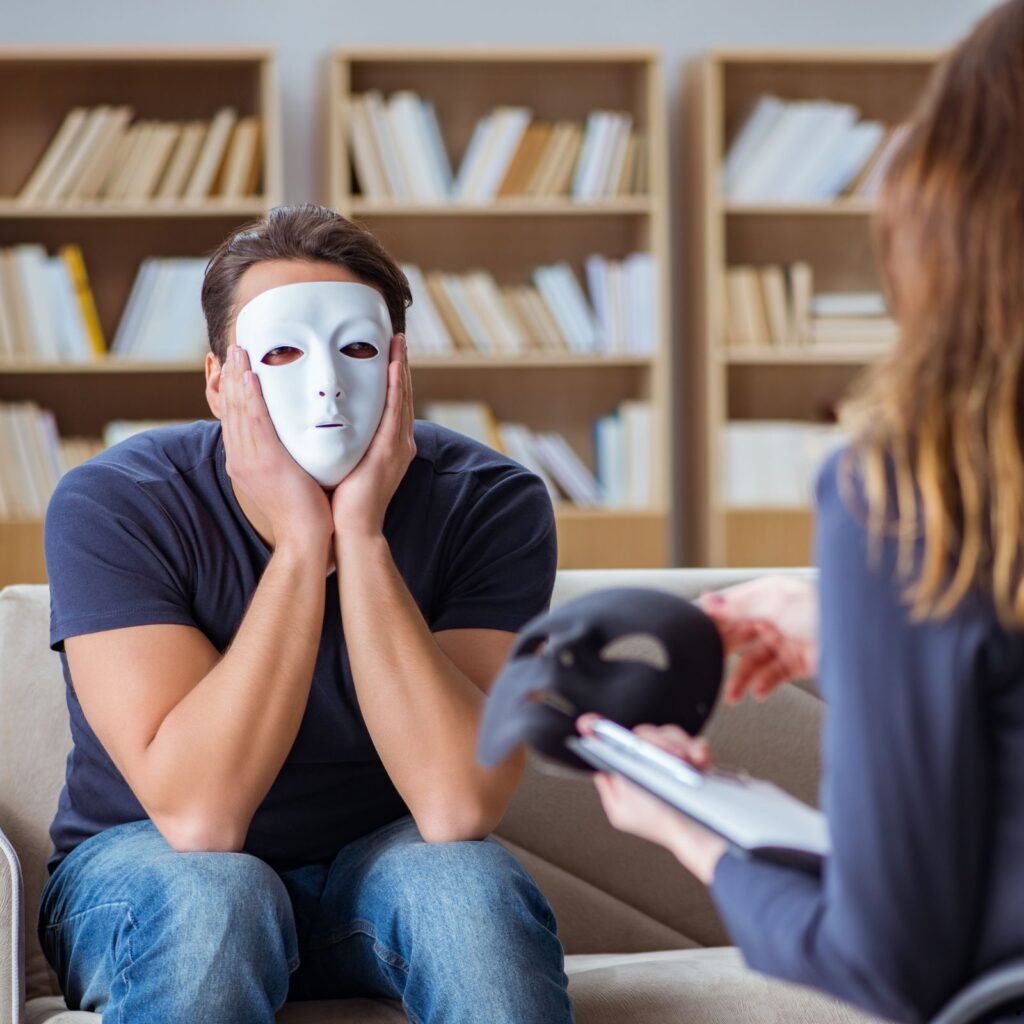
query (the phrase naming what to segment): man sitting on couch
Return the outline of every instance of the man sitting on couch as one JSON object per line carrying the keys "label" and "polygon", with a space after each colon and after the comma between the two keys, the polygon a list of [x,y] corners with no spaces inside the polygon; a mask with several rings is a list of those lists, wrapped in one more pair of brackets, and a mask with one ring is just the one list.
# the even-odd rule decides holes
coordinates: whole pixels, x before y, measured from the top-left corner
{"label": "man sitting on couch", "polygon": [[475,733],[485,694],[519,627],[548,605],[555,569],[554,517],[542,484],[516,464],[441,427],[415,423],[403,330],[408,282],[372,236],[326,209],[282,208],[224,242],[208,266],[202,294],[212,350],[206,365],[207,401],[218,420],[141,434],[64,476],[47,512],[46,549],[52,596],[51,645],[62,654],[74,744],[51,836],[55,847],[41,909],[40,938],[71,1008],[92,1010],[111,1020],[269,1024],[284,1001],[370,994],[400,999],[415,1022],[558,1022],[572,1019],[555,922],[545,899],[513,857],[487,836],[501,817],[524,769],[521,753],[488,772],[474,763]]}

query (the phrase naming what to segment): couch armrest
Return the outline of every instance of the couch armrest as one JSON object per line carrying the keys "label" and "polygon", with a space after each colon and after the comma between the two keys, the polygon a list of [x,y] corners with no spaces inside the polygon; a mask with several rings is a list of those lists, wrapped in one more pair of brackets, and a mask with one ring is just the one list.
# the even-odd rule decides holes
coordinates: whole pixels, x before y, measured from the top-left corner
{"label": "couch armrest", "polygon": [[23,944],[24,920],[23,888],[20,862],[14,848],[0,829],[0,1024],[22,1024],[25,1000],[24,948]]}

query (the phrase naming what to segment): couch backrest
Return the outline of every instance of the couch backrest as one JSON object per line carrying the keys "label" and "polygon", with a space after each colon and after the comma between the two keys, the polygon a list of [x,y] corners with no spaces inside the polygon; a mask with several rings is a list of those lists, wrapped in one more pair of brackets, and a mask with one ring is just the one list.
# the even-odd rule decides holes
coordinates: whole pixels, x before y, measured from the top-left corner
{"label": "couch backrest", "polygon": [[[519,855],[552,902],[568,952],[626,952],[724,943],[728,940],[706,893],[664,850],[614,831],[605,820],[589,777],[534,763],[497,834]],[[50,848],[48,830],[62,782],[70,740],[59,658],[47,648],[48,592],[45,586],[16,586],[0,591],[0,824],[21,857],[24,879],[26,972],[29,997],[56,992],[55,981],[37,946],[35,921]],[[816,799],[820,700],[806,689],[787,687],[764,705],[746,704],[714,716],[709,732],[718,757],[769,778],[806,800]],[[750,576],[750,572],[706,570],[568,571],[558,574],[554,603],[600,588],[632,585],[657,587],[688,597]]]}

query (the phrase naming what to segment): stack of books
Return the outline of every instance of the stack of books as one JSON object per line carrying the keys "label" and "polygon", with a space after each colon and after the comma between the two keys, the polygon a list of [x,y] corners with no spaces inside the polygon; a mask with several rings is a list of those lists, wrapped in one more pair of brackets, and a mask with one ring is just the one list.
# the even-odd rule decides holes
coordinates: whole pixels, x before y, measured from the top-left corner
{"label": "stack of books", "polygon": [[847,437],[837,425],[783,421],[752,421],[732,421],[725,426],[725,455],[724,496],[727,506],[738,508],[749,507],[808,508],[813,504],[815,480],[822,464],[832,451],[846,442]]}
{"label": "stack of books", "polygon": [[26,244],[0,250],[0,363],[32,362],[87,362],[102,356],[106,346],[81,250],[77,245],[65,245],[52,257],[42,245]]}
{"label": "stack of books", "polygon": [[240,117],[234,108],[223,107],[208,121],[167,122],[147,119],[135,120],[132,107],[103,105],[91,108],[77,107],[70,110],[17,196],[19,204],[46,207],[82,204],[199,203],[211,197],[233,201],[258,193],[261,185],[260,119],[252,116]]}
{"label": "stack of books", "polygon": [[653,258],[647,253],[636,253],[619,262],[593,254],[585,263],[589,300],[572,268],[565,262],[533,269],[530,284],[499,285],[491,274],[482,270],[467,273],[423,272],[417,265],[403,265],[414,296],[407,318],[410,351],[426,355],[442,355],[462,352],[501,357],[547,353],[579,354],[585,356],[624,354],[647,355],[653,352],[658,331]]}
{"label": "stack of books", "polygon": [[206,258],[151,258],[142,261],[110,348],[111,355],[128,360],[151,361],[199,361],[208,349],[206,325],[201,305],[201,291]]}
{"label": "stack of books", "polygon": [[899,332],[880,293],[814,293],[813,271],[807,263],[798,262],[788,266],[732,267],[726,271],[724,301],[726,346],[735,349],[795,348],[834,345],[876,346],[881,350],[895,343]]}
{"label": "stack of books", "polygon": [[499,106],[477,121],[457,171],[453,170],[433,103],[408,89],[385,98],[378,90],[352,96],[348,128],[356,177],[363,195],[374,201],[401,201],[432,204],[449,202],[483,204],[510,197],[551,198],[568,196],[583,201],[646,193],[646,140],[634,130],[630,113],[599,110],[590,113],[584,125],[574,121],[538,122],[527,107]]}
{"label": "stack of books", "polygon": [[0,404],[0,521],[39,519],[45,514],[46,506],[61,475],[68,469],[91,457],[103,448],[102,442],[76,439],[60,440],[53,415],[31,402]]}
{"label": "stack of books", "polygon": [[728,200],[738,202],[803,203],[828,201],[844,195],[875,196],[888,165],[906,130],[863,119],[855,106],[821,100],[786,101],[768,94],[760,96],[729,148],[723,171],[722,192]]}
{"label": "stack of books", "polygon": [[596,474],[580,457],[562,434],[556,431],[534,431],[522,423],[498,421],[487,403],[470,401],[432,401],[424,407],[426,418],[472,438],[514,459],[541,479],[554,503],[567,503],[580,507],[650,507],[652,497],[651,462],[652,434],[650,403],[635,401],[623,402],[613,414],[598,421],[595,426]]}

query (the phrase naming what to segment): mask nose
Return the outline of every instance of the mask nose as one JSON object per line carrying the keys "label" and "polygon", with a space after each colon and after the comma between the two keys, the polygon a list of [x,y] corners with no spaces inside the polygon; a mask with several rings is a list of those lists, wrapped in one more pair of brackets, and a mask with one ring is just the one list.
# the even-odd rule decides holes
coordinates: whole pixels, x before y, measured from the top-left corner
{"label": "mask nose", "polygon": [[328,352],[325,358],[319,361],[314,379],[317,397],[331,401],[336,401],[344,397],[344,390],[334,361]]}

